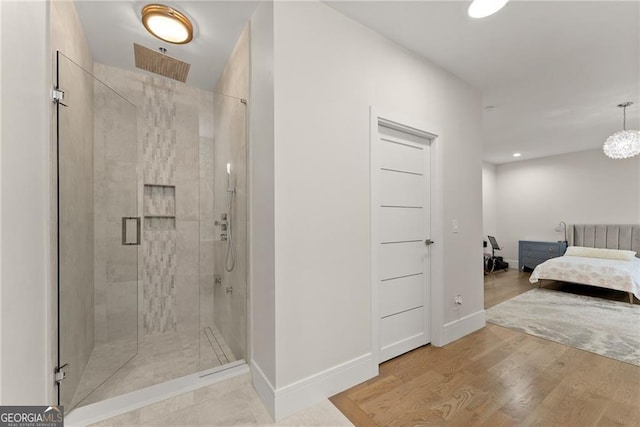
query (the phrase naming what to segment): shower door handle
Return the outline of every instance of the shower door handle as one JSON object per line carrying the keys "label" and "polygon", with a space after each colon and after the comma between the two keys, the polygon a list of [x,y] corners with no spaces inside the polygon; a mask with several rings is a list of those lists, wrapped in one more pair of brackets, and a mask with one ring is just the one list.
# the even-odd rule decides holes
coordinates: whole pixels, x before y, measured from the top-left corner
{"label": "shower door handle", "polygon": [[[122,217],[122,245],[140,245],[141,239],[141,217]],[[135,222],[135,231],[132,230]],[[135,240],[131,237],[132,233]]]}

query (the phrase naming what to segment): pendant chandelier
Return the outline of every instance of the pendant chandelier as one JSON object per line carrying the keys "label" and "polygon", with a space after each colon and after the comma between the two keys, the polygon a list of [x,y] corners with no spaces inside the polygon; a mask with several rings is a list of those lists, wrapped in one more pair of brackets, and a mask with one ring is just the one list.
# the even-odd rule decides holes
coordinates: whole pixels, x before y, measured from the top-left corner
{"label": "pendant chandelier", "polygon": [[623,108],[623,130],[616,132],[609,137],[604,144],[603,148],[604,154],[613,159],[623,159],[633,157],[640,154],[640,131],[636,130],[626,130],[626,108],[633,104],[632,102],[627,102],[617,105],[619,108]]}

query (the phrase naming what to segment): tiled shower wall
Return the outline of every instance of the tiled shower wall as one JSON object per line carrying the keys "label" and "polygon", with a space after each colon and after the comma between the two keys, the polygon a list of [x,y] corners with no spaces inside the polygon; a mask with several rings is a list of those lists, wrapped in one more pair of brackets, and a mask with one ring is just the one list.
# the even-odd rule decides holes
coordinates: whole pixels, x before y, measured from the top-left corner
{"label": "tiled shower wall", "polygon": [[[94,75],[137,106],[138,160],[137,171],[138,213],[143,219],[143,243],[138,252],[138,333],[140,338],[153,334],[176,331],[197,337],[200,320],[198,311],[199,295],[213,289],[213,274],[201,270],[200,265],[213,265],[213,251],[201,250],[201,235],[206,233],[207,227],[213,227],[213,207],[209,211],[200,203],[214,197],[201,192],[201,177],[213,176],[213,161],[208,162],[201,159],[201,154],[213,153],[213,94],[149,74],[128,71],[96,63],[94,67]],[[108,281],[96,295],[105,294],[95,303],[111,306],[120,302],[108,297],[110,287]],[[96,313],[106,313],[104,317],[96,316],[96,322],[118,321],[110,318],[118,313],[96,309]],[[203,319],[213,318],[213,305],[211,301],[201,307]],[[96,206],[97,211],[106,207]]]}
{"label": "tiled shower wall", "polygon": [[203,328],[214,325],[214,306],[213,302],[214,284],[214,243],[217,238],[216,233],[214,207],[214,123],[213,119],[214,97],[212,93],[207,92],[205,96],[200,96],[200,133],[199,143],[200,147],[199,165],[200,201],[200,266],[200,322]]}
{"label": "tiled shower wall", "polygon": [[[230,272],[225,271],[225,261],[227,250],[227,242],[215,241],[214,270],[221,275],[222,283],[214,287],[214,322],[237,359],[246,357],[247,334],[247,303],[248,299],[247,284],[247,208],[248,204],[247,171],[247,121],[247,106],[239,100],[249,98],[249,30],[247,26],[238,41],[221,77],[217,83],[214,96],[215,146],[214,158],[215,162],[215,209],[216,217],[228,212],[226,163],[231,163],[231,186],[236,188],[231,207],[232,214],[233,238],[236,254],[235,268]],[[227,292],[227,288],[232,288],[233,292]]]}

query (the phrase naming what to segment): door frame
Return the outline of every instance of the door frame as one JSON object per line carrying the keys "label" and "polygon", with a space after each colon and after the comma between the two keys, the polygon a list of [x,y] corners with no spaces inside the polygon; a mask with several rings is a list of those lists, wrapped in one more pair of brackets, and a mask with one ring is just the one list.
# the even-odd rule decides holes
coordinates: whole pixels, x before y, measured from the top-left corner
{"label": "door frame", "polygon": [[430,140],[430,175],[431,193],[430,208],[431,212],[430,219],[431,238],[435,243],[431,246],[430,269],[430,286],[429,305],[424,307],[430,312],[424,318],[429,327],[432,346],[441,346],[443,342],[443,270],[444,266],[443,251],[444,236],[443,229],[443,132],[440,126],[396,112],[384,111],[370,106],[370,134],[369,138],[370,158],[370,229],[371,289],[371,335],[374,375],[378,374],[380,347],[379,293],[378,289],[379,275],[377,262],[378,256],[378,212],[376,208],[379,204],[378,199],[379,181],[377,167],[380,156],[379,147],[376,143],[380,136],[378,129],[380,125]]}

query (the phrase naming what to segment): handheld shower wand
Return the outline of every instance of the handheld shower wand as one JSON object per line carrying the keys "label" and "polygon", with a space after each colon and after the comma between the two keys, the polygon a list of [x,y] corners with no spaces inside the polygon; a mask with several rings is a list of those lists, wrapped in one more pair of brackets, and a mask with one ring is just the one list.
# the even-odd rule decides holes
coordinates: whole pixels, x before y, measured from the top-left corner
{"label": "handheld shower wand", "polygon": [[228,229],[227,244],[227,250],[225,260],[225,270],[229,272],[233,271],[235,266],[235,250],[233,240],[233,222],[232,220],[233,216],[232,211],[233,199],[236,192],[236,188],[230,186],[231,164],[228,162],[226,166],[227,170],[227,209],[228,213],[227,224]]}

